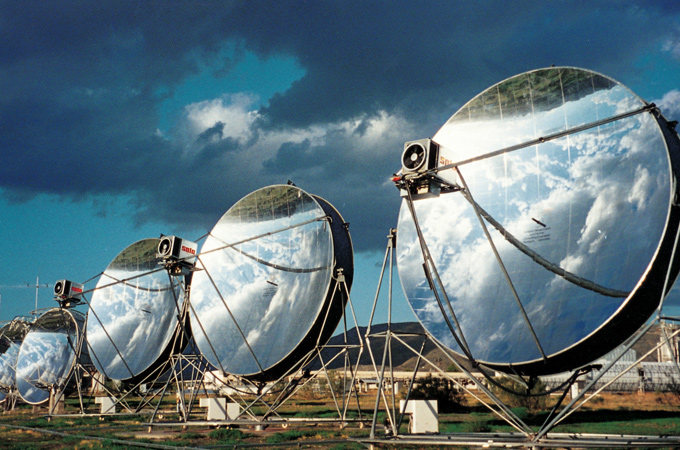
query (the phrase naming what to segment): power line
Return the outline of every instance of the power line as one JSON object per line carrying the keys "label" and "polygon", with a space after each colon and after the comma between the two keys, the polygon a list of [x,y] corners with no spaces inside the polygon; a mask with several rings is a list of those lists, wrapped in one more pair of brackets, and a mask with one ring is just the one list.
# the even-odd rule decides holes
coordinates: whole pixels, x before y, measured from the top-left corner
{"label": "power line", "polygon": [[[35,310],[39,309],[38,308],[38,293],[40,288],[49,288],[50,286],[47,282],[41,285],[39,282],[39,277],[36,277],[35,285],[32,285],[29,283],[13,285],[0,285],[0,288],[36,288],[35,305]],[[1,296],[0,299],[1,302]]]}

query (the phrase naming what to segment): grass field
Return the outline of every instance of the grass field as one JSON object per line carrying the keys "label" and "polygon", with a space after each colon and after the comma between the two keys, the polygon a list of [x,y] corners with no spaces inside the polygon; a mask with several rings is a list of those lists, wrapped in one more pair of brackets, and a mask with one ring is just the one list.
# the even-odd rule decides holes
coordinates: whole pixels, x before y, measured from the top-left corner
{"label": "grass field", "polygon": [[[157,420],[158,425],[149,429],[149,415],[112,416],[79,415],[70,400],[67,404],[67,415],[47,419],[43,412],[34,412],[30,406],[19,406],[13,411],[0,414],[0,449],[117,449],[140,448],[257,448],[268,444],[275,448],[320,448],[337,450],[366,448],[352,439],[367,437],[375,398],[373,393],[360,396],[361,414],[354,403],[350,409],[352,418],[364,418],[370,421],[362,426],[353,421],[343,426],[338,423],[292,423],[284,428],[279,424],[260,429],[250,426],[230,428],[188,425],[171,427],[163,425],[175,418],[168,408],[163,420]],[[553,431],[561,433],[594,433],[648,435],[680,435],[680,397],[672,394],[648,393],[644,394],[603,394],[570,416]],[[512,428],[469,397],[461,413],[439,415],[439,433],[512,432]],[[306,418],[330,418],[336,413],[331,399],[315,398],[311,399],[295,399],[281,407],[280,414],[285,417]],[[548,414],[546,409],[531,410],[525,407],[515,407],[514,412],[531,427],[538,429]],[[396,446],[380,443],[379,448],[425,448],[421,446]],[[378,433],[383,436],[384,411],[378,417]],[[402,424],[402,433],[407,433],[407,424]]]}

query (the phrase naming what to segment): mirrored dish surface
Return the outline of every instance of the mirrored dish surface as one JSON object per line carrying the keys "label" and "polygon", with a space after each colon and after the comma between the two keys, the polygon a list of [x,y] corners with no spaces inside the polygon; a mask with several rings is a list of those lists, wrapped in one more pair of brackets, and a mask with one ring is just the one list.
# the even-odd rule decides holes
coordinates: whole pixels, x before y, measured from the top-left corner
{"label": "mirrored dish surface", "polygon": [[262,379],[275,379],[293,366],[319,343],[324,344],[335,329],[342,315],[346,299],[342,291],[333,296],[335,289],[334,269],[343,268],[349,289],[353,273],[352,247],[347,228],[339,214],[328,202],[292,186],[270,186],[254,192],[243,198],[224,214],[203,244],[192,282],[190,297],[191,328],[198,347],[211,364],[228,373]]}
{"label": "mirrored dish surface", "polygon": [[20,318],[15,318],[0,328],[0,392],[7,392],[13,389],[16,384],[16,371],[17,358],[21,344],[30,327],[30,322]]}
{"label": "mirrored dish surface", "polygon": [[[519,74],[486,90],[462,107],[432,138],[441,145],[438,167],[467,160],[561,132],[565,135],[459,166],[461,179],[453,168],[437,173],[459,191],[445,193],[436,198],[414,200],[416,215],[450,303],[451,309],[442,294],[441,308],[423,273],[423,257],[411,215],[404,200],[400,213],[398,229],[398,268],[402,285],[411,307],[425,328],[449,348],[462,352],[451,331],[457,319],[472,357],[497,369],[528,374],[553,373],[576,368],[612,350],[643,324],[660,302],[678,220],[676,207],[671,205],[678,150],[677,136],[663,129],[666,121],[646,111],[605,123],[597,122],[643,108],[646,104],[621,84],[594,72],[571,68],[550,68]],[[479,221],[481,216],[511,282],[507,280]],[[570,133],[576,128],[595,123],[600,125]],[[677,274],[676,266],[671,272],[671,283]]]}
{"label": "mirrored dish surface", "polygon": [[50,389],[54,388],[60,390],[64,389],[75,364],[76,356],[76,349],[85,318],[78,311],[55,308],[44,313],[32,324],[21,345],[17,359],[16,372],[16,381],[18,391],[23,400],[30,404],[40,404],[49,399]]}
{"label": "mirrored dish surface", "polygon": [[91,359],[96,368],[110,379],[131,381],[143,378],[166,363],[171,353],[182,350],[181,327],[177,317],[182,315],[183,291],[179,277],[171,277],[159,264],[160,260],[156,256],[159,238],[141,240],[127,247],[111,262],[100,278],[91,298],[87,319],[86,337]]}

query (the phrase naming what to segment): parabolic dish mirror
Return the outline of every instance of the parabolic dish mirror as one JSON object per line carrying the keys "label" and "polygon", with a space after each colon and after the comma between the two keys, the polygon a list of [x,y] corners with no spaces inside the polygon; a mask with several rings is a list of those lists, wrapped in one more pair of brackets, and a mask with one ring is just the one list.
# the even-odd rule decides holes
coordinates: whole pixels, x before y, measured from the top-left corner
{"label": "parabolic dish mirror", "polygon": [[[433,336],[448,347],[496,369],[535,376],[575,369],[609,352],[633,334],[660,304],[667,273],[670,287],[679,271],[671,256],[678,223],[678,210],[674,203],[680,146],[677,137],[659,113],[617,81],[593,72],[574,68],[548,68],[517,75],[482,92],[456,112],[432,139],[440,145],[437,174],[444,182],[446,194],[414,201],[416,216],[442,284],[431,278],[441,300],[437,300],[423,269],[423,255],[407,200],[403,202],[399,217],[397,247],[399,276],[407,298],[418,319]],[[463,339],[456,342],[452,329]]]}
{"label": "parabolic dish mirror", "polygon": [[32,324],[22,343],[17,357],[16,374],[17,389],[23,400],[30,404],[40,404],[49,399],[51,389],[60,390],[65,389],[71,373],[75,366],[77,348],[79,344],[84,322],[84,317],[79,311],[56,308],[44,313]]}
{"label": "parabolic dish mirror", "polygon": [[22,342],[30,327],[30,323],[20,318],[15,318],[0,328],[0,392],[6,393],[14,389],[16,385],[16,369],[17,359]]}
{"label": "parabolic dish mirror", "polygon": [[141,380],[161,369],[168,361],[172,353],[181,353],[187,341],[178,317],[183,317],[183,291],[180,277],[171,277],[159,263],[157,249],[160,239],[153,238],[138,241],[124,249],[109,265],[100,278],[91,298],[87,319],[86,338],[91,358],[96,368],[108,378],[132,382]]}
{"label": "parabolic dish mirror", "polygon": [[[191,326],[197,346],[212,365],[228,373],[260,380],[273,380],[286,373],[318,345],[325,344],[337,326],[343,313],[353,274],[353,261],[351,241],[346,226],[338,212],[326,201],[292,186],[277,185],[263,188],[244,197],[225,213],[205,240],[199,256],[190,291],[190,312]],[[342,268],[347,290],[337,288],[336,272]]]}

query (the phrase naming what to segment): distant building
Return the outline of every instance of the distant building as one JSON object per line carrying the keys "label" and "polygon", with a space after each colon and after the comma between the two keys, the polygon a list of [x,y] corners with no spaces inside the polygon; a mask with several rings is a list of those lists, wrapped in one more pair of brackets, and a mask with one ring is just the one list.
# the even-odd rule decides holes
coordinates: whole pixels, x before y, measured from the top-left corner
{"label": "distant building", "polygon": [[[665,336],[669,336],[679,328],[675,324],[661,323],[658,330],[659,337],[657,342],[662,345],[653,353],[656,361],[647,360],[634,364],[638,359],[637,351],[631,349],[622,355],[623,347],[619,347],[597,361],[593,362],[593,365],[600,365],[604,368],[612,361],[620,357],[616,363],[603,375],[594,386],[594,389],[598,389],[606,385],[604,391],[615,392],[636,392],[667,391],[680,389],[680,372],[678,368],[678,341],[677,336],[667,341]],[[549,388],[554,388],[567,381],[572,373],[559,374],[541,377],[544,384]],[[579,378],[577,384],[579,390],[599,375],[598,369],[593,371]]]}

